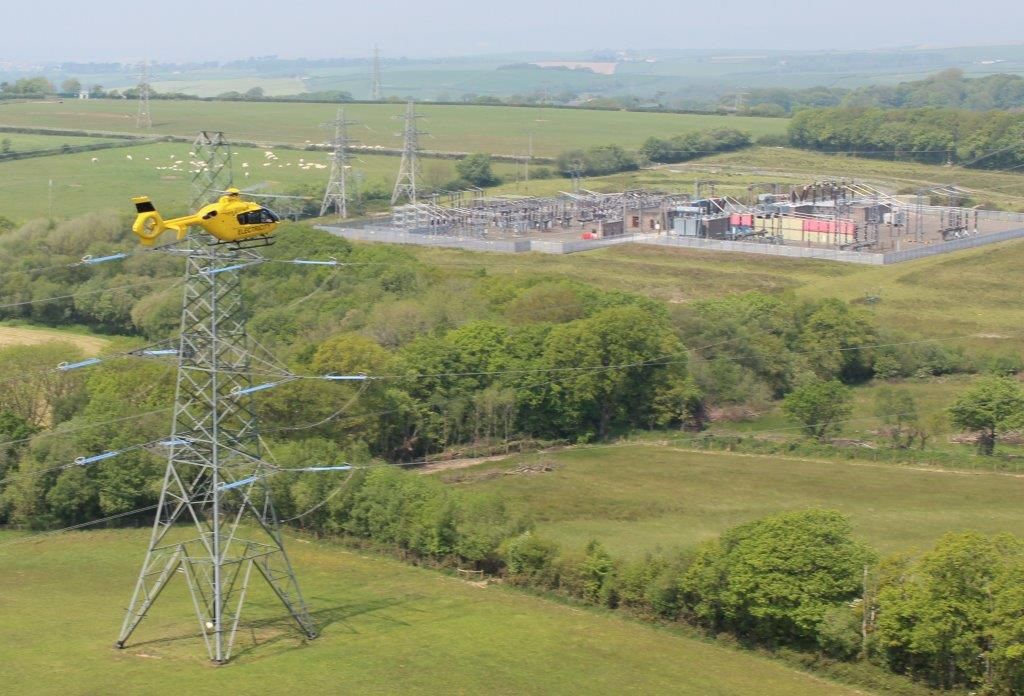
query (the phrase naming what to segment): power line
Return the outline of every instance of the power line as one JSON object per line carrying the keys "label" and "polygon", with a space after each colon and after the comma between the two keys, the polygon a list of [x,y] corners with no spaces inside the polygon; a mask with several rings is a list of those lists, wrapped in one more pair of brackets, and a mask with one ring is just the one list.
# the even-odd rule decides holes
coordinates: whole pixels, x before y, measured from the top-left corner
{"label": "power line", "polygon": [[0,548],[39,539],[45,537],[50,537],[71,531],[93,526],[121,518],[150,511],[159,507],[156,504],[125,512],[119,513],[99,519],[54,530],[18,538],[4,543],[0,543]]}
{"label": "power line", "polygon": [[[27,437],[1,442],[0,447],[22,444],[39,438],[62,437],[86,430],[116,423],[140,419],[148,416],[171,411],[173,407],[166,407],[145,412],[108,420],[89,423],[68,429],[43,431]],[[1,484],[8,478],[0,479]]]}
{"label": "power line", "polygon": [[[63,295],[45,298],[24,301],[0,305],[0,309],[6,309],[50,302],[84,296],[92,295],[150,285],[158,283],[166,282],[171,279],[168,277],[161,277],[113,287],[103,288],[85,291],[79,291]],[[181,284],[181,280],[167,287],[170,289]]]}
{"label": "power line", "polygon": [[[336,412],[318,421],[297,426],[283,426],[262,430],[266,433],[314,429],[334,420],[350,407],[372,380],[393,380],[469,376],[492,376],[508,374],[543,374],[563,372],[605,371],[645,366],[662,366],[682,361],[681,357],[673,361],[677,356],[698,354],[711,348],[747,339],[744,335],[729,339],[654,358],[618,364],[551,368],[529,368],[510,370],[478,371],[392,375],[356,376],[361,383],[360,392]],[[792,355],[811,355],[821,353],[844,352],[884,347],[894,347],[957,340],[972,338],[974,334],[960,336],[922,339],[898,342],[864,344],[839,348],[797,352]],[[82,426],[72,431],[48,431],[25,438],[0,443],[0,446],[24,443],[39,437],[52,437],[61,436],[85,429],[168,411],[170,407],[140,414]],[[281,378],[273,386],[297,380],[329,380],[334,375],[299,375],[277,372],[264,372],[259,374]],[[398,409],[354,416],[350,419],[387,415],[402,411]],[[733,357],[726,361],[743,363],[744,357]],[[1022,336],[1024,332],[1001,336],[1005,339]],[[444,403],[452,403],[462,398],[458,397]],[[538,387],[561,381],[556,379]],[[13,378],[9,382],[21,378]]]}

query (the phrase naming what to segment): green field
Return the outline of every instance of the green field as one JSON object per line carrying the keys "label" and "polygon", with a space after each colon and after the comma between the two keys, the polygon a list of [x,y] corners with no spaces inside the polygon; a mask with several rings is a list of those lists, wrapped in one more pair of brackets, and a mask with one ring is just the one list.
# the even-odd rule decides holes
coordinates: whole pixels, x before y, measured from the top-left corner
{"label": "green field", "polygon": [[[854,417],[842,426],[838,437],[872,439],[875,432],[884,424],[874,415],[876,398],[879,390],[885,388],[894,388],[907,391],[913,397],[918,415],[924,417],[947,409],[955,400],[957,396],[967,390],[977,380],[977,375],[958,374],[918,379],[910,379],[887,381],[877,379],[853,389]],[[797,427],[783,414],[780,403],[776,403],[752,420],[712,423],[711,432],[727,434],[747,433],[752,434],[762,432],[774,439],[789,439],[796,433]],[[947,426],[949,432],[932,438],[928,445],[930,450],[939,449],[957,452],[962,458],[963,468],[984,467],[987,457],[975,458],[970,448],[948,442],[949,436],[955,434],[952,426]]]}
{"label": "green field", "polygon": [[44,135],[4,132],[0,131],[0,141],[10,140],[10,148],[12,152],[19,153],[59,148],[65,144],[75,146],[99,143],[120,142],[124,141],[110,139],[86,137],[77,137],[58,135]]}
{"label": "green field", "polygon": [[[1024,512],[1018,504],[1024,494],[1024,477],[985,473],[970,474],[899,467],[883,464],[688,451],[671,445],[635,444],[575,449],[541,456],[556,463],[555,471],[531,476],[474,477],[474,473],[508,465],[491,465],[446,476],[465,479],[464,485],[506,494],[539,522],[537,531],[578,551],[592,538],[601,541],[616,555],[635,557],[658,548],[690,547],[731,527],[777,512],[815,507],[836,509],[851,517],[856,535],[878,551],[891,552],[926,548],[946,531],[1018,532],[1024,524]],[[679,446],[685,447],[687,435],[682,434]]]}
{"label": "green field", "polygon": [[152,82],[151,86],[157,93],[181,93],[205,98],[212,97],[231,91],[243,93],[255,87],[261,87],[266,96],[295,95],[306,91],[305,84],[300,78],[250,77],[227,77],[204,79],[197,75],[195,78],[173,79],[173,77],[159,79]]}
{"label": "green field", "polygon": [[[70,217],[90,211],[112,211],[131,212],[130,197],[143,194],[149,195],[161,209],[174,213],[184,213],[191,195],[191,174],[189,170],[189,145],[182,143],[159,143],[99,151],[0,162],[0,214],[17,221],[47,216],[48,182],[53,181],[53,217]],[[264,193],[283,192],[300,185],[325,186],[329,176],[328,153],[278,149],[274,162],[265,156],[265,150],[238,147],[232,149],[235,184],[242,188],[253,187]],[[363,186],[391,191],[399,164],[399,158],[381,155],[360,155],[352,159],[352,166],[363,175]],[[422,162],[421,182],[431,181],[440,186],[456,178],[455,161],[424,158]],[[498,175],[514,177],[514,165],[496,162],[493,168]]]}
{"label": "green field", "polygon": [[[990,171],[828,154],[783,147],[754,147],[739,151],[709,156],[688,162],[666,165],[608,176],[584,179],[582,186],[605,193],[632,188],[650,188],[674,192],[693,193],[695,180],[715,181],[718,193],[749,201],[752,197],[751,184],[805,184],[818,179],[852,179],[875,186],[888,193],[907,192],[934,186],[956,185],[973,193],[968,205],[983,203],[1007,210],[1024,210],[1024,171]],[[567,187],[563,180],[531,181],[531,194],[550,195]],[[496,192],[510,191],[508,186],[496,188]]]}
{"label": "green field", "polygon": [[[609,615],[553,603],[498,586],[479,587],[433,572],[377,557],[359,555],[330,544],[289,539],[293,560],[322,636],[307,644],[297,637],[264,586],[252,585],[233,663],[222,668],[208,664],[183,581],[170,585],[128,649],[119,652],[112,647],[148,534],[143,529],[70,534],[33,543],[0,546],[0,611],[5,619],[0,623],[0,682],[10,694],[139,694],[174,690],[192,693],[433,693],[554,694],[607,693],[780,696],[865,693],[801,673],[766,659]],[[0,532],[0,545],[16,537]]]}
{"label": "green field", "polygon": [[[562,109],[456,105],[452,106],[420,106],[417,110],[425,117],[419,125],[431,135],[422,137],[421,146],[428,150],[526,155],[531,134],[535,156],[554,156],[567,149],[614,143],[634,149],[650,136],[666,137],[702,129],[729,126],[757,135],[785,132],[786,119]],[[224,131],[229,139],[296,144],[326,142],[332,134],[322,125],[335,117],[338,104],[323,104],[173,101],[152,101],[153,133],[193,136],[200,129]],[[47,127],[135,133],[136,104],[130,100],[71,100],[64,102],[36,102],[0,104],[0,126]],[[393,118],[405,112],[403,104],[345,104],[345,116],[361,123],[351,129],[350,135],[362,144],[401,147],[401,123]]]}

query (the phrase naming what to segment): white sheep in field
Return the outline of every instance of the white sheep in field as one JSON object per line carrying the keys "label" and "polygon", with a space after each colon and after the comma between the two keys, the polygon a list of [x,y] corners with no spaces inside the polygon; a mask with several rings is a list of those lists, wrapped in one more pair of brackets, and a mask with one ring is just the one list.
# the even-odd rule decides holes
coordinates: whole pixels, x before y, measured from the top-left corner
{"label": "white sheep in field", "polygon": [[91,162],[95,163],[98,162],[98,157],[92,157],[91,160]]}
{"label": "white sheep in field", "polygon": [[126,159],[130,161],[134,160],[133,159],[132,155],[128,154],[127,156],[126,154]]}

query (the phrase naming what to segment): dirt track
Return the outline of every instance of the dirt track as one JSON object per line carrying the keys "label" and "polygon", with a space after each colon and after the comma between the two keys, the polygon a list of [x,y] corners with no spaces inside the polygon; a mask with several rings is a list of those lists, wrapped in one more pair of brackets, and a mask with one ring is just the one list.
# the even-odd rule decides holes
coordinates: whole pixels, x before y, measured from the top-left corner
{"label": "dirt track", "polygon": [[416,472],[422,474],[429,474],[444,471],[466,468],[487,462],[503,460],[516,455],[512,454],[504,454],[485,457],[454,459],[429,463],[415,469]]}

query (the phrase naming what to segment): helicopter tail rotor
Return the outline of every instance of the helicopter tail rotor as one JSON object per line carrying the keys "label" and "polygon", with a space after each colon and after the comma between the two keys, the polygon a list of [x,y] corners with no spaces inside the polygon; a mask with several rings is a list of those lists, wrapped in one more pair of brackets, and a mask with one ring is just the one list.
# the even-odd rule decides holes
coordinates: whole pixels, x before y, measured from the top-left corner
{"label": "helicopter tail rotor", "polygon": [[151,246],[162,233],[168,229],[165,225],[163,219],[147,195],[132,199],[137,211],[137,216],[131,230],[140,238],[142,245]]}

